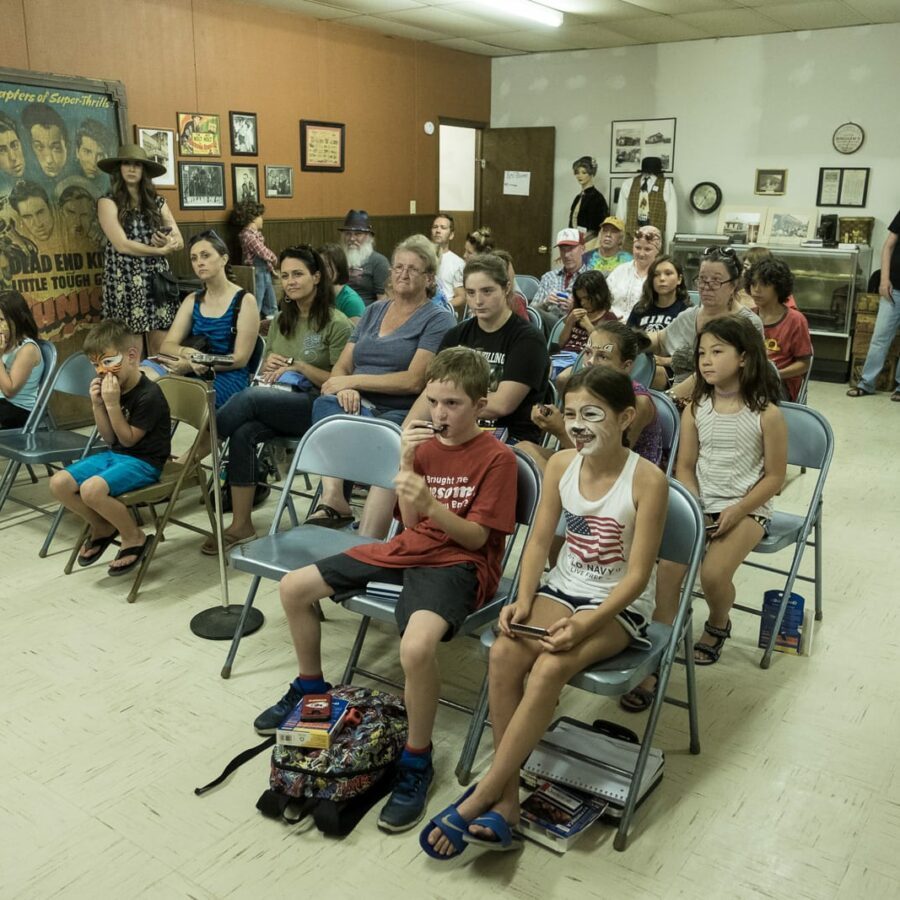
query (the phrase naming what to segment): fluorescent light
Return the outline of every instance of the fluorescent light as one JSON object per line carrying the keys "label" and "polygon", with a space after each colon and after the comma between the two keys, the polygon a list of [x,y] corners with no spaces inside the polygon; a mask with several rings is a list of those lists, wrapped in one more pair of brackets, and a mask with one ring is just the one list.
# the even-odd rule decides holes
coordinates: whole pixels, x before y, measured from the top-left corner
{"label": "fluorescent light", "polygon": [[563,13],[557,10],[529,0],[480,0],[484,4],[508,14],[524,18],[553,27],[560,27],[563,23]]}

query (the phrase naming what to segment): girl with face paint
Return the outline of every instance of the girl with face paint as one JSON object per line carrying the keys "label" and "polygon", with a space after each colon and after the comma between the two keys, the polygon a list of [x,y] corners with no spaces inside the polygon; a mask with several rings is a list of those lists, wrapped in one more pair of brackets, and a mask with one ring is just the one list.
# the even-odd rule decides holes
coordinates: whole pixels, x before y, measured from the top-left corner
{"label": "girl with face paint", "polygon": [[[489,674],[495,756],[488,772],[456,809],[466,828],[465,840],[492,849],[508,849],[514,845],[508,829],[519,822],[518,780],[520,767],[552,721],[560,691],[574,674],[629,647],[647,647],[646,632],[653,610],[655,560],[658,555],[669,489],[663,472],[628,449],[626,435],[634,415],[634,395],[629,378],[602,365],[572,376],[565,394],[566,429],[576,447],[556,454],[547,465],[540,504],[531,536],[524,550],[517,600],[500,611],[500,634],[491,651]],[[561,514],[566,521],[566,543],[555,567],[543,577],[548,554]],[[536,640],[515,633],[516,623],[546,629]],[[443,835],[434,849],[452,856],[453,847]]]}

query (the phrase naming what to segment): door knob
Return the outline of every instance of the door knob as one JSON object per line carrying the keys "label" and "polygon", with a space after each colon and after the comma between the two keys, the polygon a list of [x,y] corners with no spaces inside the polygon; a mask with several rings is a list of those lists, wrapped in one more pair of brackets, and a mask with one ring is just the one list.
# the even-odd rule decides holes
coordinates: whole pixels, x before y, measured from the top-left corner
{"label": "door knob", "polygon": [[548,251],[548,247],[545,245],[540,245],[536,251],[540,254],[546,254]]}

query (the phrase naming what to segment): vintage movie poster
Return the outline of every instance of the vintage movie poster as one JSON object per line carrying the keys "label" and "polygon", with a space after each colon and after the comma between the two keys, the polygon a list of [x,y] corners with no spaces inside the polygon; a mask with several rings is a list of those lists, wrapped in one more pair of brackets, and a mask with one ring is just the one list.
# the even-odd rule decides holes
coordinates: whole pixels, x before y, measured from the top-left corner
{"label": "vintage movie poster", "polygon": [[218,115],[195,113],[177,113],[177,126],[179,138],[179,151],[182,156],[220,156],[220,123]]}
{"label": "vintage movie poster", "polygon": [[43,338],[61,340],[100,318],[104,238],[97,220],[97,199],[109,191],[109,178],[97,167],[100,160],[116,152],[120,139],[119,116],[115,101],[105,93],[4,80],[0,72],[0,290],[16,289],[27,298]]}

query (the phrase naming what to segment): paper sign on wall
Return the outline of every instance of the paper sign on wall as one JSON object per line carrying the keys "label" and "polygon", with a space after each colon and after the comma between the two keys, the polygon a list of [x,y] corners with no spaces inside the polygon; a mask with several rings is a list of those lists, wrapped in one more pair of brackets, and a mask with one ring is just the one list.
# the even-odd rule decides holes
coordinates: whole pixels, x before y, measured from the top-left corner
{"label": "paper sign on wall", "polygon": [[504,171],[503,195],[508,195],[529,196],[530,190],[530,177],[531,173],[528,171]]}

